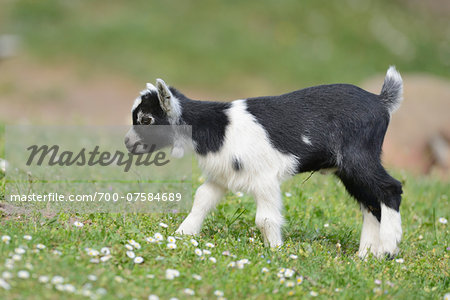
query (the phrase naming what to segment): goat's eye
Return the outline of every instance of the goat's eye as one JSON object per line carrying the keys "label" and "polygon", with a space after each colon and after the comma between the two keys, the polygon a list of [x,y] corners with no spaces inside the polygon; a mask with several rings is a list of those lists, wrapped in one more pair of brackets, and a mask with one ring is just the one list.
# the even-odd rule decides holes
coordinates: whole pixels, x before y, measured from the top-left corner
{"label": "goat's eye", "polygon": [[143,125],[149,125],[153,123],[154,119],[152,117],[146,116],[142,116],[140,124],[141,123]]}

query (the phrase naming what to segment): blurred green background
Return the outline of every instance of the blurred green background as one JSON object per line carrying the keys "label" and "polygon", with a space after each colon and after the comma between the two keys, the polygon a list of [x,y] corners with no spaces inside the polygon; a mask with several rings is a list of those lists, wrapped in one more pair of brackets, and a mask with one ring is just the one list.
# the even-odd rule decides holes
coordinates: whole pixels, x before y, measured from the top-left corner
{"label": "blurred green background", "polygon": [[[35,58],[48,63],[72,62],[91,71],[97,70],[120,73],[136,79],[162,77],[167,81],[197,89],[206,89],[220,92],[232,89],[244,92],[258,86],[272,85],[272,90],[284,91],[314,84],[336,82],[357,82],[361,79],[386,70],[388,65],[394,64],[403,72],[427,72],[446,77],[450,76],[449,14],[432,6],[411,1],[381,1],[359,0],[333,1],[204,1],[89,1],[27,0],[22,1],[3,1],[0,32],[17,34],[23,42],[23,49]],[[442,7],[449,6],[442,1]]]}

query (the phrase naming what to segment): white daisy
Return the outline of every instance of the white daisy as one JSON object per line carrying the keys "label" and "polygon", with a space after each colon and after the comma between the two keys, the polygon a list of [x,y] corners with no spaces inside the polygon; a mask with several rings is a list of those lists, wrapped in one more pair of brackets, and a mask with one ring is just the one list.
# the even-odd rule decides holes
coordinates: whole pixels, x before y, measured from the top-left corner
{"label": "white daisy", "polygon": [[325,228],[328,228],[329,226],[328,222],[327,224],[326,222],[324,225]]}
{"label": "white daisy", "polygon": [[132,251],[134,249],[133,246],[129,244],[125,244],[125,248],[126,246],[127,250]]}
{"label": "white daisy", "polygon": [[175,278],[180,276],[180,272],[178,270],[172,269],[167,269],[165,273],[165,275],[166,279],[171,280]]}
{"label": "white daisy", "polygon": [[99,255],[99,251],[94,249],[88,249],[90,250],[86,253],[90,256],[95,257]]}
{"label": "white daisy", "polygon": [[149,237],[145,238],[146,241],[150,243],[155,243],[156,241],[156,239],[152,237]]}
{"label": "white daisy", "polygon": [[290,288],[295,286],[295,283],[293,281],[290,281],[286,282],[286,287],[289,287]]}
{"label": "white daisy", "polygon": [[288,278],[292,277],[295,273],[295,271],[291,269],[286,269],[284,273],[284,276]]}
{"label": "white daisy", "polygon": [[46,248],[46,246],[42,244],[41,245],[40,243],[36,245],[36,248],[42,250]]}
{"label": "white daisy", "polygon": [[1,239],[3,242],[8,244],[10,242],[11,238],[11,237],[7,235],[3,235],[1,238]]}
{"label": "white daisy", "polygon": [[140,264],[145,260],[141,257],[139,256],[135,258],[134,259],[134,263],[139,264]]}
{"label": "white daisy", "polygon": [[76,288],[71,284],[65,284],[63,288],[63,290],[70,293],[74,293],[76,290]]}
{"label": "white daisy", "polygon": [[447,224],[448,222],[448,220],[446,218],[442,217],[440,219],[439,217],[439,222],[442,224]]}
{"label": "white daisy", "polygon": [[202,249],[204,250],[202,251],[204,255],[210,255],[211,253],[212,252],[206,249]]}
{"label": "white daisy", "polygon": [[42,275],[38,277],[38,281],[41,283],[45,283],[49,282],[49,277],[44,275]]}
{"label": "white daisy", "polygon": [[101,254],[105,255],[109,255],[111,253],[109,248],[107,247],[103,247],[102,249],[101,247],[101,251],[100,249]]}
{"label": "white daisy", "polygon": [[303,283],[303,276],[298,276],[296,279],[297,285],[299,285]]}
{"label": "white daisy", "polygon": [[32,236],[30,235],[25,235],[22,237],[26,240],[31,240],[32,238]]}
{"label": "white daisy", "polygon": [[294,260],[298,259],[298,256],[293,254],[292,254],[288,257]]}
{"label": "white daisy", "polygon": [[162,241],[164,238],[162,234],[160,233],[156,233],[155,232],[154,237],[157,241]]}
{"label": "white daisy", "polygon": [[178,246],[174,243],[168,243],[167,246],[167,248],[172,249],[176,249],[177,247]]}
{"label": "white daisy", "polygon": [[190,242],[192,245],[196,247],[196,245],[197,247],[199,243],[194,239],[191,239]]}
{"label": "white daisy", "polygon": [[129,258],[134,259],[136,256],[134,252],[132,251],[127,251],[126,254]]}
{"label": "white daisy", "polygon": [[314,297],[318,296],[318,293],[314,291],[311,291],[310,294],[313,298]]}
{"label": "white daisy", "polygon": [[148,300],[159,300],[159,297],[156,295],[152,294],[148,296]]}
{"label": "white daisy", "polygon": [[195,252],[196,255],[201,256],[202,256],[203,253],[201,249],[197,248],[196,248],[194,252]]}
{"label": "white daisy", "polygon": [[15,254],[11,257],[12,259],[12,260],[16,261],[20,261],[22,258],[22,256],[17,254]]}
{"label": "white daisy", "polygon": [[77,221],[76,221],[72,224],[76,227],[81,228],[85,225],[81,222]]}
{"label": "white daisy", "polygon": [[176,243],[176,241],[175,237],[171,236],[168,236],[167,239],[168,243]]}
{"label": "white daisy", "polygon": [[236,262],[231,262],[226,266],[229,267],[235,267],[236,266]]}
{"label": "white daisy", "polygon": [[30,277],[30,273],[29,272],[25,270],[22,270],[17,273],[18,278],[24,279],[28,279]]}
{"label": "white daisy", "polygon": [[140,249],[141,247],[141,245],[137,242],[135,240],[131,239],[132,240],[128,240],[128,243],[132,246],[137,249]]}
{"label": "white daisy", "polygon": [[241,192],[236,192],[235,196],[236,195],[238,197],[242,197],[245,195]]}
{"label": "white daisy", "polygon": [[223,291],[219,290],[215,290],[214,293],[215,296],[219,297],[223,297],[224,295]]}
{"label": "white daisy", "polygon": [[62,284],[64,282],[64,278],[61,276],[57,275],[55,276],[51,279],[51,283],[54,284]]}
{"label": "white daisy", "polygon": [[12,277],[12,273],[8,272],[9,271],[4,271],[2,274],[2,278],[7,279],[11,279]]}
{"label": "white daisy", "polygon": [[91,281],[96,281],[98,279],[96,275],[92,274],[88,275],[87,278]]}
{"label": "white daisy", "polygon": [[207,244],[206,242],[206,247],[213,248],[215,247],[214,244],[208,242]]}
{"label": "white daisy", "polygon": [[269,271],[269,269],[265,267],[264,266],[261,270],[262,273],[268,273]]}
{"label": "white daisy", "polygon": [[159,226],[160,226],[164,228],[168,228],[169,226],[165,223],[161,222],[160,224],[159,222]]}
{"label": "white daisy", "polygon": [[62,252],[59,250],[55,249],[51,252],[55,255],[59,255],[58,256],[62,255]]}
{"label": "white daisy", "polygon": [[192,277],[197,280],[199,281],[202,280],[202,276],[201,276],[197,274],[193,274]]}
{"label": "white daisy", "polygon": [[210,261],[213,263],[216,263],[217,262],[216,258],[212,257],[210,257],[209,260]]}
{"label": "white daisy", "polygon": [[289,192],[286,192],[285,195],[286,197],[290,197],[293,195]]}
{"label": "white daisy", "polygon": [[182,291],[187,295],[191,296],[195,295],[195,294],[194,290],[190,289],[191,288],[187,288]]}
{"label": "white daisy", "polygon": [[0,287],[6,290],[10,290],[11,288],[10,284],[4,280],[5,279],[0,278]]}
{"label": "white daisy", "polygon": [[19,247],[15,249],[15,253],[17,254],[21,254],[20,255],[25,253],[26,251],[26,250],[20,247]]}
{"label": "white daisy", "polygon": [[403,258],[400,258],[395,260],[397,263],[404,263],[404,259]]}

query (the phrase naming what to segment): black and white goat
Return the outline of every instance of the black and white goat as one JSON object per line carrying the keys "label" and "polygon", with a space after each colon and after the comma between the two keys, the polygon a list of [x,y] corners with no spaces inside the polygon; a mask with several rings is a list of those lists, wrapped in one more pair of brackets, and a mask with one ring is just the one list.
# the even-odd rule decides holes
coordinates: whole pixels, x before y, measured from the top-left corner
{"label": "black and white goat", "polygon": [[[359,255],[364,258],[370,251],[377,257],[396,255],[402,233],[399,209],[402,191],[401,183],[390,176],[382,166],[380,159],[384,137],[392,114],[399,106],[402,100],[402,78],[394,67],[389,67],[380,95],[373,94],[353,85],[339,84],[316,86],[277,96],[269,96],[238,100],[227,103],[191,100],[175,89],[166,85],[163,80],[158,79],[155,87],[150,83],[135,101],[132,109],[133,125],[192,125],[192,136],[188,142],[197,154],[200,167],[208,180],[197,189],[191,212],[179,227],[176,233],[185,234],[198,234],[204,219],[220,200],[227,190],[248,192],[253,195],[257,205],[256,224],[261,231],[266,244],[275,247],[282,244],[281,229],[283,222],[280,182],[297,173],[333,168],[336,176],[340,178],[348,191],[360,204],[363,215],[363,224],[359,250]],[[142,136],[132,127],[125,139],[127,149],[142,153],[145,149],[135,150],[134,145],[143,140]],[[186,138],[179,132],[172,140],[173,152],[180,154],[186,145]]]}

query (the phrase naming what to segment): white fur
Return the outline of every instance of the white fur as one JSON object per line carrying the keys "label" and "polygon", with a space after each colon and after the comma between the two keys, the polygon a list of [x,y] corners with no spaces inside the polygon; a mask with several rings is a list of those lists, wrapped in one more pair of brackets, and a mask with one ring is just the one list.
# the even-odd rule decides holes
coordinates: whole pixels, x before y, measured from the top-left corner
{"label": "white fur", "polygon": [[[395,66],[390,66],[386,74],[386,78],[387,78],[393,81],[400,83],[400,95],[403,95],[403,90],[402,79],[400,73],[396,70]],[[389,112],[391,116],[400,106],[403,100],[403,97],[402,97],[397,101],[396,100],[395,105],[394,105],[389,108]]]}
{"label": "white fur", "polygon": [[142,101],[141,97],[137,97],[134,102],[132,107],[131,112],[133,113],[136,108],[140,105]]}
{"label": "white fur", "polygon": [[360,242],[359,251],[359,257],[364,258],[371,252],[378,257],[380,248],[380,223],[374,215],[365,207],[361,204],[361,208],[363,215],[363,223]]}
{"label": "white fur", "polygon": [[[220,183],[227,189],[234,191],[242,191],[254,194],[257,205],[256,223],[262,232],[265,241],[273,247],[282,244],[281,233],[281,225],[283,224],[281,195],[279,186],[282,181],[295,173],[298,160],[295,156],[281,153],[272,146],[266,131],[247,110],[246,100],[235,100],[226,112],[230,122],[226,129],[224,143],[218,152],[212,153],[198,157],[200,167],[210,182]],[[177,232],[197,232],[207,212],[212,207],[195,203],[202,203],[204,192],[198,192],[199,196],[196,195],[192,211],[180,227]],[[242,167],[237,171],[232,168],[234,159],[238,159]],[[204,211],[198,213],[198,207],[207,207]],[[217,203],[216,195],[209,201]]]}
{"label": "white fur", "polygon": [[390,208],[383,204],[381,204],[381,212],[380,235],[380,253],[394,255],[398,253],[398,244],[400,243],[402,234],[401,219],[400,213],[395,210]]}
{"label": "white fur", "polygon": [[178,124],[181,113],[181,106],[178,99],[174,97],[169,88],[166,84],[162,79],[156,79],[156,85],[158,93],[158,97],[160,101],[161,108],[166,112],[170,124]]}
{"label": "white fur", "polygon": [[304,135],[301,136],[302,140],[305,144],[312,145],[312,143],[309,137],[308,137]]}

